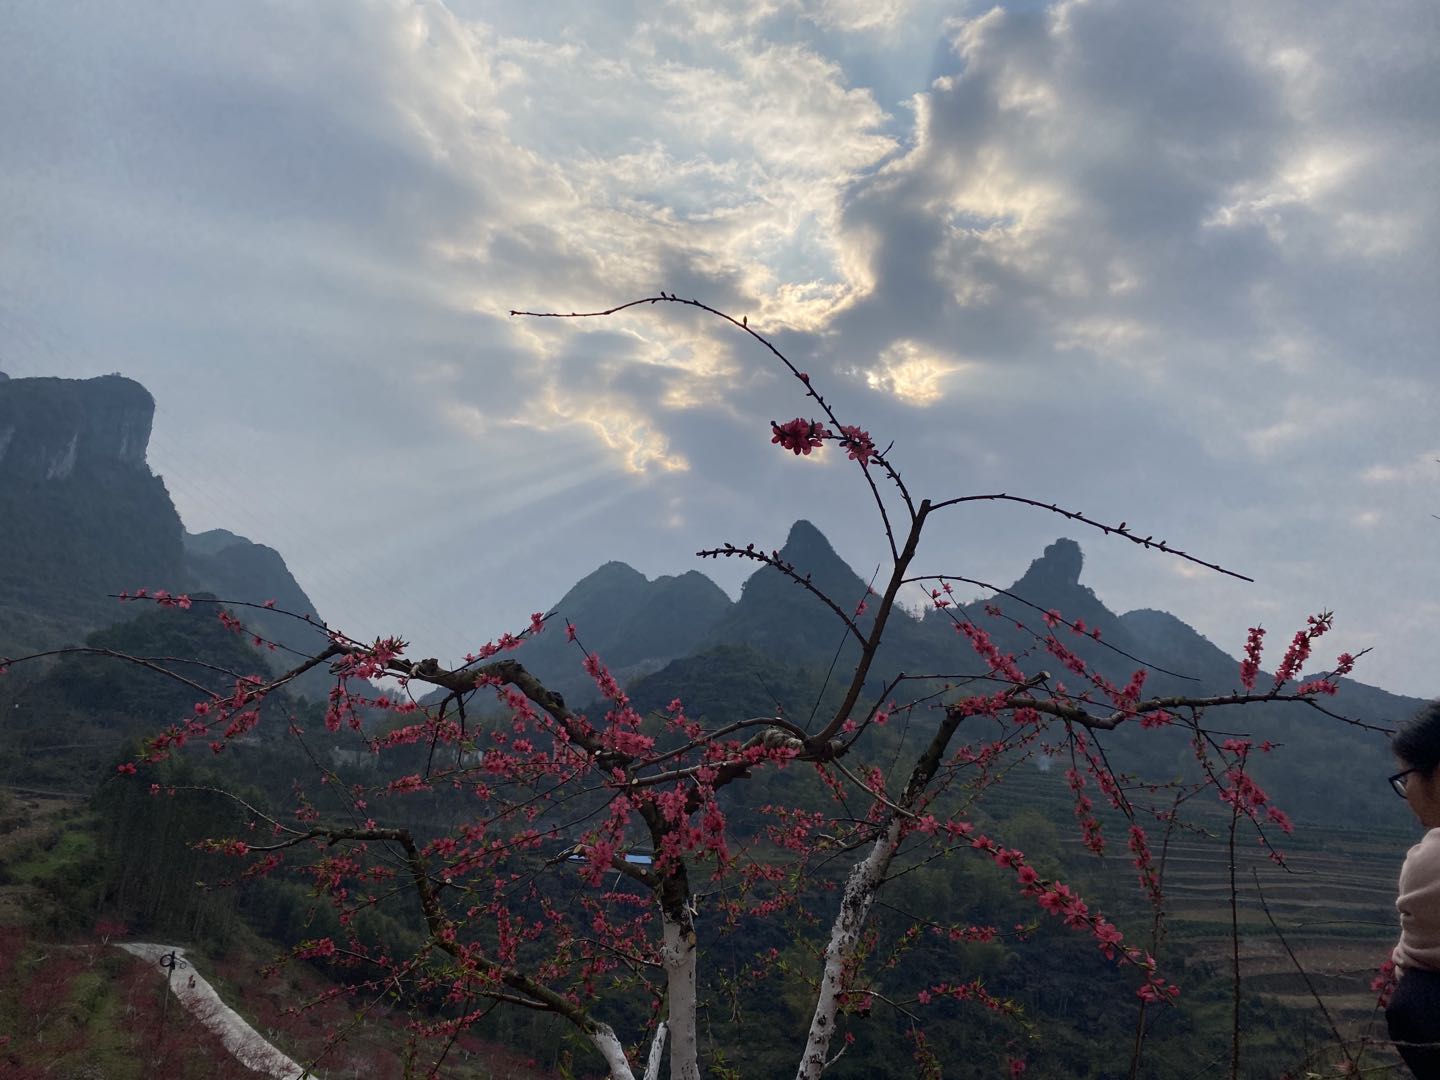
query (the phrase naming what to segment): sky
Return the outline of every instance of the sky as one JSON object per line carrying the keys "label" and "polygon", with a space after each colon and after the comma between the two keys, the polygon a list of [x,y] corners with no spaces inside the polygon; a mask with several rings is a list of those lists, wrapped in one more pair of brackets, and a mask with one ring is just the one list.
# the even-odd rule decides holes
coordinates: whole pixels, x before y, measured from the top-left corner
{"label": "sky", "polygon": [[0,368],[12,376],[128,374],[158,399],[150,458],[192,532],[222,526],[278,549],[326,619],[357,637],[397,634],[447,661],[548,606],[590,569],[619,558],[650,576],[701,568],[735,596],[747,567],[696,560],[695,551],[727,541],[779,547],[795,518],[811,519],[864,578],[884,562],[885,541],[859,467],[833,448],[802,460],[770,444],[770,421],[814,414],[800,386],[751,338],[697,311],[663,303],[583,322],[510,318],[510,309],[586,311],[665,291],[743,317],[811,376],[844,421],[871,431],[919,498],[1007,492],[1084,511],[1256,578],[1232,580],[1032,508],[975,502],[933,518],[915,567],[1009,585],[1054,538],[1071,535],[1086,551],[1084,579],[1112,609],[1165,608],[1235,655],[1252,624],[1283,640],[1314,611],[1337,614],[1324,656],[1371,647],[1355,677],[1400,693],[1440,696],[1440,356],[1440,8],[1431,1],[1091,0],[1000,5],[924,0],[694,0],[507,2],[476,0],[157,0],[125,6],[82,0],[10,0],[0,32]]}

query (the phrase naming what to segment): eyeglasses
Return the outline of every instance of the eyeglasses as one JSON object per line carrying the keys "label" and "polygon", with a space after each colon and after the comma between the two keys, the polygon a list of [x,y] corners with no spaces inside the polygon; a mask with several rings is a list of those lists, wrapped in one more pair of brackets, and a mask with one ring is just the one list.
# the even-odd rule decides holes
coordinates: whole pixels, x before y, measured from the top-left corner
{"label": "eyeglasses", "polygon": [[1404,798],[1406,794],[1406,789],[1408,776],[1413,773],[1421,772],[1422,770],[1413,767],[1394,774],[1388,778],[1388,782],[1393,789],[1400,797]]}

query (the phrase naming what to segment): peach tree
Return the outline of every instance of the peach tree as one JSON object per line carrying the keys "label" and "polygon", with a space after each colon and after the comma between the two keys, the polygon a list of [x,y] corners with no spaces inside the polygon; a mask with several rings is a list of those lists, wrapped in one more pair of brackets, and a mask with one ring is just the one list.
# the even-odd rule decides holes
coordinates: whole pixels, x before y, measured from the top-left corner
{"label": "peach tree", "polygon": [[[1262,630],[1252,629],[1231,693],[1147,696],[1143,661],[1124,682],[1107,679],[1081,652],[1105,647],[1097,632],[1059,611],[985,611],[1032,642],[1022,656],[1006,650],[954,595],[972,577],[915,567],[921,536],[935,518],[970,502],[1011,502],[1059,515],[1168,558],[1231,572],[1130,528],[1012,493],[962,493],[931,499],[909,489],[890,446],[841,414],[802,371],[751,326],[703,304],[663,293],[599,313],[510,313],[520,318],[603,318],[656,302],[699,308],[745,334],[788,372],[809,407],[799,416],[760,428],[779,454],[840,453],[886,544],[888,559],[865,596],[830,596],[777,550],[735,540],[697,553],[767,566],[812,594],[851,645],[824,715],[806,725],[777,712],[718,724],[688,713],[685,695],[646,715],[573,627],[538,612],[528,626],[479,646],[455,669],[409,657],[402,637],[363,642],[326,627],[326,646],[279,676],[240,675],[221,692],[197,682],[194,709],[153,736],[138,759],[118,766],[125,776],[199,744],[218,755],[262,725],[262,706],[303,672],[319,667],[334,677],[323,725],[362,744],[379,774],[348,774],[316,753],[307,760],[328,798],[300,794],[289,812],[246,803],[247,830],[206,843],[243,863],[243,875],[302,874],[338,913],[339,932],[305,940],[294,952],[345,973],[350,994],[428,1004],[415,1034],[442,1049],[497,1007],[552,1013],[571,1026],[614,1080],[697,1079],[709,1069],[700,1020],[713,943],[802,906],[817,929],[806,987],[809,1024],[792,1057],[798,1080],[817,1080],[844,1051],[853,1029],[880,1007],[908,1018],[921,1072],[938,1075],[940,1064],[925,1040],[926,1013],[941,1001],[1008,1014],[1017,1009],[969,972],[919,981],[893,958],[922,938],[961,944],[995,940],[999,928],[970,922],[963,903],[879,946],[873,916],[898,867],[944,856],[983,859],[1040,920],[1053,920],[1093,943],[1097,963],[1128,970],[1138,1009],[1166,1007],[1179,991],[1154,957],[1072,884],[1044,874],[1018,845],[976,826],[977,802],[1013,762],[1039,754],[1071,761],[1066,777],[1082,843],[1098,853],[1107,843],[1102,814],[1124,822],[1125,848],[1142,896],[1159,906],[1164,893],[1149,831],[1172,822],[1180,803],[1207,790],[1263,834],[1291,826],[1256,783],[1246,763],[1266,747],[1209,730],[1206,713],[1268,701],[1318,708],[1355,661],[1342,653],[1327,676],[1296,682],[1331,617],[1319,614],[1293,636],[1274,674],[1261,681]],[[953,623],[957,666],[943,681],[883,669],[882,645],[917,588]],[[1112,769],[1098,735],[1125,727],[1187,731],[1198,766],[1192,781],[1149,781]],[[596,690],[594,707],[574,707],[525,668],[523,643],[535,634],[568,634]],[[360,932],[365,911],[403,896],[420,931],[413,948]],[[211,607],[234,632],[249,635],[244,607],[142,588],[124,599],[176,608]],[[732,820],[747,782],[783,770],[791,801],[749,808],[752,824],[738,831]],[[773,947],[746,961],[757,978],[780,959]],[[1024,1071],[1024,1049],[1015,1050],[1008,1067]],[[886,736],[905,720],[907,738]]]}

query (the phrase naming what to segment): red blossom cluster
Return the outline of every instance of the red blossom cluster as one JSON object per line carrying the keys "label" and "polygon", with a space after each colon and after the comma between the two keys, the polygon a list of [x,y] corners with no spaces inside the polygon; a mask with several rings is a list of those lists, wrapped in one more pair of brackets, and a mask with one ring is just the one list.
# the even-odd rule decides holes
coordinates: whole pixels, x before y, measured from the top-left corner
{"label": "red blossom cluster", "polygon": [[132,592],[122,591],[115,598],[122,602],[140,600],[150,600],[162,607],[172,607],[188,611],[192,606],[192,601],[187,594],[177,594],[173,595],[165,589],[151,589],[144,587],[136,589]]}
{"label": "red blossom cluster", "polygon": [[1251,627],[1248,631],[1244,652],[1244,657],[1240,666],[1240,676],[1241,684],[1247,691],[1253,689],[1259,671],[1265,630],[1259,627]]}
{"label": "red blossom cluster", "polygon": [[771,442],[797,455],[808,455],[823,445],[826,440],[835,440],[846,452],[849,459],[859,462],[863,467],[880,460],[873,439],[867,431],[852,425],[839,425],[838,435],[820,421],[797,417],[782,424],[771,420]]}
{"label": "red blossom cluster", "polygon": [[[1225,773],[1226,786],[1221,787],[1219,799],[1234,808],[1257,822],[1262,816],[1286,833],[1293,832],[1293,824],[1284,812],[1270,803],[1268,795],[1256,784],[1246,767],[1249,754],[1254,745],[1248,740],[1231,738],[1222,743],[1222,750],[1233,755],[1233,762]],[[1269,750],[1272,744],[1266,743],[1259,748],[1264,752]]]}
{"label": "red blossom cluster", "polygon": [[1157,709],[1141,714],[1138,719],[1139,725],[1142,729],[1153,729],[1172,725],[1174,718],[1171,713],[1163,709]]}
{"label": "red blossom cluster", "polygon": [[1377,994],[1377,1008],[1382,1009],[1387,1008],[1399,980],[1399,970],[1393,960],[1387,957],[1380,966],[1370,984],[1371,991]]}
{"label": "red blossom cluster", "polygon": [[1333,624],[1333,616],[1326,612],[1318,615],[1308,616],[1306,628],[1297,631],[1281,662],[1275,673],[1275,689],[1281,687],[1301,672],[1310,655],[1314,641],[1327,632]]}
{"label": "red blossom cluster", "polygon": [[323,959],[333,957],[337,950],[336,944],[331,937],[303,941],[295,950],[295,955],[301,959]]}
{"label": "red blossom cluster", "polygon": [[848,457],[865,465],[879,460],[873,440],[867,431],[851,425],[840,425],[841,436],[840,444],[847,452]]}
{"label": "red blossom cluster", "polygon": [[971,647],[992,670],[1016,685],[1025,683],[1025,676],[1012,655],[1004,653],[995,645],[987,632],[969,621],[955,623],[957,632],[966,637]]}
{"label": "red blossom cluster", "polygon": [[772,444],[777,444],[797,455],[808,455],[814,450],[822,446],[825,439],[831,437],[831,433],[822,423],[798,417],[782,425],[772,421]]}
{"label": "red blossom cluster", "polygon": [[916,993],[917,1004],[928,1005],[937,998],[947,998],[957,1001],[975,1001],[991,1011],[1018,1015],[1020,1009],[1011,1000],[998,998],[988,992],[981,981],[977,979],[968,982],[956,983],[946,981],[938,982]]}

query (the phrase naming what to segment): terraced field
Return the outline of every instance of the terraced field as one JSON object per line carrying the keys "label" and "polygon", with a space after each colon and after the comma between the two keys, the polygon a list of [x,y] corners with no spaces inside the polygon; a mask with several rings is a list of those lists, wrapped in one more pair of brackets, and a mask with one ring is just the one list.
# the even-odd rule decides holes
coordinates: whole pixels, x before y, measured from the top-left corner
{"label": "terraced field", "polygon": [[[1397,933],[1394,892],[1400,862],[1413,836],[1378,836],[1364,831],[1307,832],[1301,828],[1286,849],[1288,870],[1275,865],[1253,842],[1236,851],[1236,916],[1243,991],[1304,1011],[1317,1011],[1316,994],[1347,1037],[1384,1034],[1370,982],[1392,947]],[[1170,943],[1190,945],[1194,955],[1205,958],[1218,976],[1228,977],[1232,952],[1227,845],[1219,837],[1208,840],[1186,840],[1172,844],[1166,867]]]}
{"label": "terraced field", "polygon": [[[1407,848],[1418,840],[1419,831],[1320,828],[1300,821],[1290,837],[1276,831],[1272,839],[1285,855],[1286,867],[1277,865],[1243,822],[1236,839],[1236,912],[1242,993],[1319,1018],[1316,994],[1346,1038],[1379,1044],[1365,1054],[1368,1065],[1397,1060],[1384,1040],[1384,1021],[1370,985],[1399,933],[1394,901],[1398,873]],[[1195,828],[1173,835],[1164,859],[1165,915],[1160,958],[1184,956],[1189,987],[1229,985],[1232,960],[1228,814],[1214,799],[1189,815]],[[1114,852],[1102,861],[1084,851],[1070,821],[1070,803],[1061,772],[1022,767],[1009,776],[986,804],[1000,819],[1021,806],[1042,809],[1062,830],[1065,863],[1093,880],[1088,893],[1142,940],[1152,917],[1135,884],[1123,842],[1126,826],[1117,816],[1105,825]],[[1158,860],[1164,830],[1152,822],[1147,828]]]}

